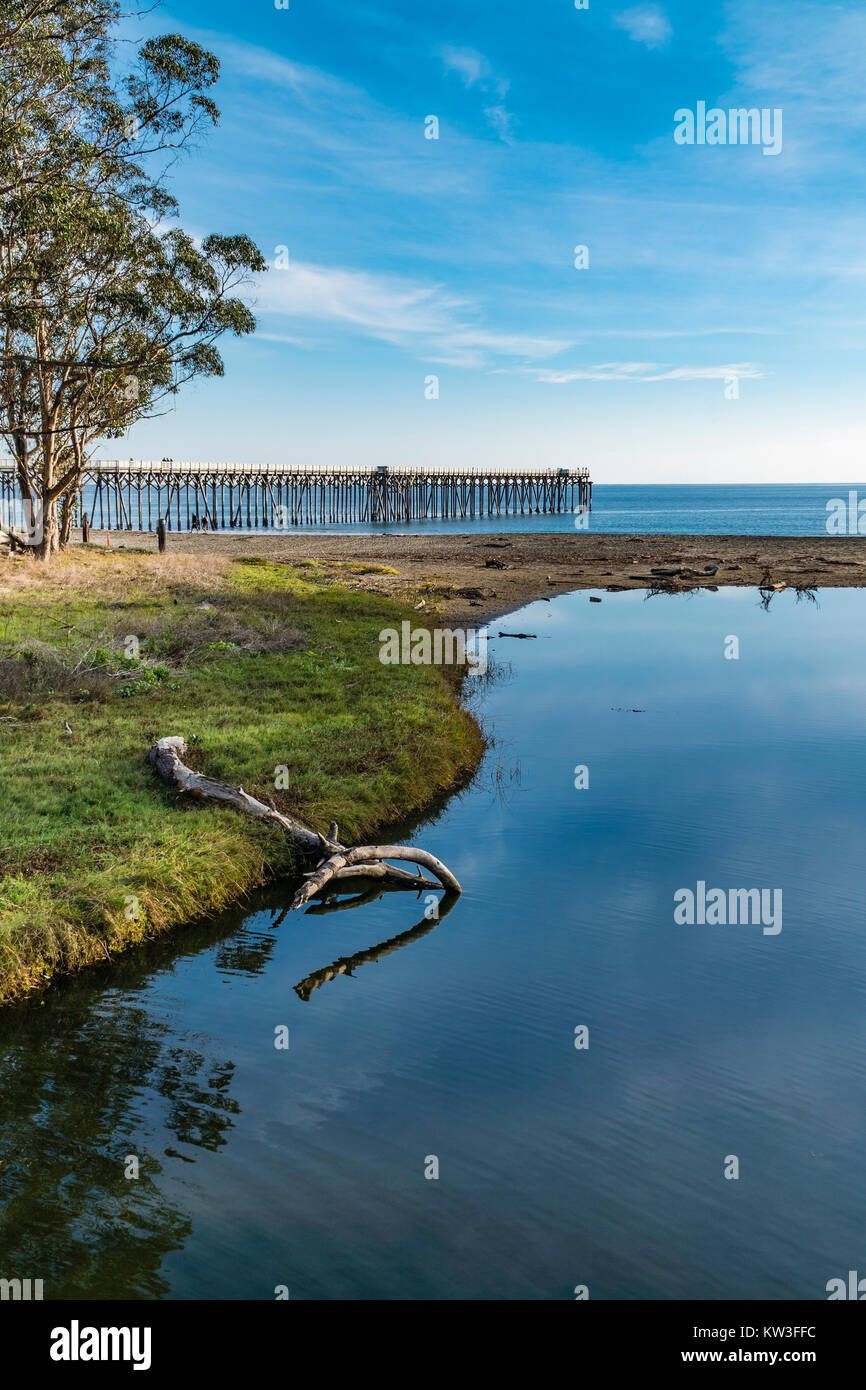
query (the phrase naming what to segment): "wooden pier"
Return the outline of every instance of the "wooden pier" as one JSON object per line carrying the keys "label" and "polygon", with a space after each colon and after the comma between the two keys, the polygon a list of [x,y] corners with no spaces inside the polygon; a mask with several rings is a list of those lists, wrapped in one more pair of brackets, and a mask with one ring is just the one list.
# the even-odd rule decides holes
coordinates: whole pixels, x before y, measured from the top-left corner
{"label": "wooden pier", "polygon": [[[85,471],[77,500],[78,522],[86,515],[91,527],[102,530],[153,531],[162,517],[170,531],[198,530],[206,522],[208,530],[282,530],[293,526],[402,523],[432,519],[472,521],[479,518],[586,511],[591,507],[592,484],[587,469],[538,469],[523,471],[485,468],[460,469],[407,467],[311,466],[267,466],[164,461],[93,461]],[[0,500],[8,506],[18,496],[12,462],[0,463]]]}

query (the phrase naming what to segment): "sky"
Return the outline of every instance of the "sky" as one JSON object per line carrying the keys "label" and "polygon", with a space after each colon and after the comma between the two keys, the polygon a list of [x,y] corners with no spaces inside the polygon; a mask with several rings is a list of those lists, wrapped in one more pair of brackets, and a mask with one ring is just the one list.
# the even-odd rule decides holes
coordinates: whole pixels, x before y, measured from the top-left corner
{"label": "sky", "polygon": [[[866,92],[866,5],[806,0],[664,0],[660,4],[562,0],[369,0],[291,0],[281,9],[271,0],[168,0],[124,28],[127,38],[177,31],[206,45],[220,58],[220,125],[171,172],[182,226],[195,235],[247,233],[271,264],[247,293],[259,323],[255,337],[223,342],[226,376],[185,388],[171,412],[104,446],[102,456],[260,462],[588,467],[597,482],[832,482],[864,479]],[[684,143],[701,102],[709,113],[741,108],[767,112],[764,143],[719,143],[720,120],[710,114],[711,143]]]}

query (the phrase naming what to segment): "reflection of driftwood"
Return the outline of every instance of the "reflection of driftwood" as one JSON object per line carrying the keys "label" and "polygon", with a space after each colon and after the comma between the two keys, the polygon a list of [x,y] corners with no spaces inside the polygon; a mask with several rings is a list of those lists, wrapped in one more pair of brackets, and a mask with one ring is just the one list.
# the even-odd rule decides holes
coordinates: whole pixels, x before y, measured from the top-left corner
{"label": "reflection of driftwood", "polygon": [[[271,821],[287,834],[301,859],[315,865],[293,899],[291,908],[300,908],[328,884],[346,878],[366,878],[381,886],[413,890],[444,888],[455,895],[461,892],[460,884],[448,868],[431,853],[409,846],[366,846],[347,848],[338,842],[338,826],[333,821],[326,837],[283,815],[238,787],[209,778],[190,769],[182,762],[187,746],[181,737],[161,738],[150,750],[149,760],[161,779],[184,793],[205,801],[222,802],[257,818]],[[409,861],[419,866],[415,874],[385,863],[390,859]],[[420,865],[433,872],[435,880],[423,877]]]}
{"label": "reflection of driftwood", "polygon": [[307,915],[326,915],[351,910],[357,907],[367,905],[378,900],[384,896],[387,890],[381,886],[373,884],[363,891],[353,896],[346,898],[337,897],[332,890],[333,884],[323,891],[321,902],[313,903],[307,910]]}
{"label": "reflection of driftwood", "polygon": [[[446,893],[439,903],[437,916],[431,919],[425,917],[412,928],[378,945],[348,957],[341,957],[330,965],[312,973],[293,988],[302,1000],[307,1002],[315,990],[339,975],[352,976],[355,969],[363,965],[376,962],[426,935],[450,912],[457,900],[457,893]],[[361,905],[362,900],[367,902],[369,894],[363,894],[347,903],[336,905],[328,904],[325,908],[314,907],[311,911],[337,910]]]}

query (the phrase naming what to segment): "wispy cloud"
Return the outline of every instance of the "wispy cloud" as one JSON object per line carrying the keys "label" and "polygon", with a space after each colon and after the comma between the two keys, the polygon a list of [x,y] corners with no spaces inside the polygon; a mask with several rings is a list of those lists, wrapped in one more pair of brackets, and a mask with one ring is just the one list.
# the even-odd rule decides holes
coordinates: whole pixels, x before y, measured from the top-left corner
{"label": "wispy cloud", "polygon": [[487,102],[483,110],[488,123],[505,143],[509,142],[512,134],[513,118],[506,105],[506,99],[511,83],[494,72],[487,58],[472,48],[462,48],[446,45],[438,51],[446,72],[458,75],[467,90],[478,88]]}
{"label": "wispy cloud", "polygon": [[842,123],[861,124],[866,105],[862,71],[866,60],[866,13],[861,5],[827,4],[820,0],[766,0],[756,7],[752,0],[727,0],[725,7],[727,25],[721,37],[721,47],[736,64],[741,87],[765,92],[772,101],[807,102],[811,113],[828,117],[837,125]]}
{"label": "wispy cloud", "polygon": [[672,27],[664,11],[657,5],[649,3],[638,5],[615,15],[613,21],[615,25],[626,32],[630,38],[652,49],[664,47],[669,41],[673,32]]}
{"label": "wispy cloud", "polygon": [[[418,113],[407,115],[383,105],[363,87],[321,68],[283,57],[255,44],[202,29],[187,27],[184,32],[219,54],[226,86],[232,90],[222,127],[231,124],[231,138],[244,142],[244,159],[223,171],[226,185],[249,189],[258,200],[269,181],[279,182],[289,170],[294,191],[313,194],[341,179],[345,196],[370,195],[379,190],[425,202],[472,192],[476,170],[454,159],[434,161]],[[451,150],[464,151],[471,143],[466,136],[451,135]]]}
{"label": "wispy cloud", "polygon": [[324,70],[290,60],[259,46],[237,40],[228,40],[223,36],[204,32],[203,37],[209,40],[216,40],[222,59],[230,64],[236,74],[290,90],[296,97],[311,104],[323,97],[346,99],[350,95],[363,96],[362,90]]}
{"label": "wispy cloud", "polygon": [[581,330],[581,338],[600,337],[614,337],[622,339],[651,340],[682,338],[691,339],[705,337],[728,336],[776,336],[779,330],[753,327],[713,327],[676,329],[668,328],[613,328]]}
{"label": "wispy cloud", "polygon": [[430,355],[429,360],[452,366],[483,368],[489,364],[491,357],[504,356],[538,359],[554,356],[573,345],[567,341],[521,334],[494,333],[478,328],[465,328],[443,335],[434,351],[440,355]]}
{"label": "wispy cloud", "polygon": [[455,325],[455,316],[463,301],[446,293],[440,286],[422,286],[398,277],[305,263],[295,262],[285,269],[274,269],[260,282],[257,308],[262,312],[282,314],[338,324],[363,331],[384,340],[395,342],[452,331]]}
{"label": "wispy cloud", "polygon": [[725,26],[719,37],[719,47],[733,65],[734,83],[718,104],[739,104],[756,92],[762,93],[761,105],[784,108],[786,127],[785,158],[793,175],[826,183],[835,176],[852,188],[861,187],[866,160],[861,136],[866,116],[866,89],[862,80],[866,57],[866,12],[861,2],[825,4],[823,0],[765,0],[758,6],[751,0],[725,0]]}
{"label": "wispy cloud", "polygon": [[[537,360],[555,355],[573,345],[569,341],[529,334],[492,331],[482,321],[476,304],[449,292],[441,285],[423,285],[405,278],[350,269],[295,262],[285,269],[273,269],[258,282],[256,309],[261,314],[298,319],[404,347],[429,360],[464,367],[485,368],[493,359],[507,357]],[[310,341],[269,331],[267,337],[308,347]]]}
{"label": "wispy cloud", "polygon": [[764,377],[767,373],[757,364],[746,362],[721,365],[701,366],[690,365],[674,366],[668,364],[633,362],[614,362],[583,368],[559,370],[543,368],[529,369],[537,381],[547,384],[560,385],[578,381],[610,381],[647,382],[743,379],[750,378],[755,379]]}
{"label": "wispy cloud", "polygon": [[467,88],[474,86],[483,80],[488,81],[490,77],[490,66],[485,56],[474,50],[446,45],[439,52],[446,71],[458,74]]}

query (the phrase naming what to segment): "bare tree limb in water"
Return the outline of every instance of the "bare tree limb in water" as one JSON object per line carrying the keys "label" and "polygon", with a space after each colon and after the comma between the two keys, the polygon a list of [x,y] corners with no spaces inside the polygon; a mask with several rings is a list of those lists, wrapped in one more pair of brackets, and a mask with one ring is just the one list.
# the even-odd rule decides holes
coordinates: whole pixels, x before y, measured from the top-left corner
{"label": "bare tree limb in water", "polygon": [[[150,748],[149,761],[162,780],[182,792],[201,800],[226,804],[256,818],[271,821],[288,835],[300,858],[315,865],[290,903],[290,910],[300,908],[328,885],[345,878],[363,878],[371,880],[371,885],[415,891],[444,888],[450,894],[459,895],[462,891],[458,881],[445,864],[428,852],[411,846],[392,845],[347,847],[337,842],[337,822],[331,822],[328,837],[321,835],[248,794],[242,787],[218,781],[197,773],[182,762],[187,748],[183,737],[173,736],[161,739]],[[416,875],[386,863],[388,859],[412,862],[419,866]],[[434,879],[424,878],[421,866],[432,872]]]}

